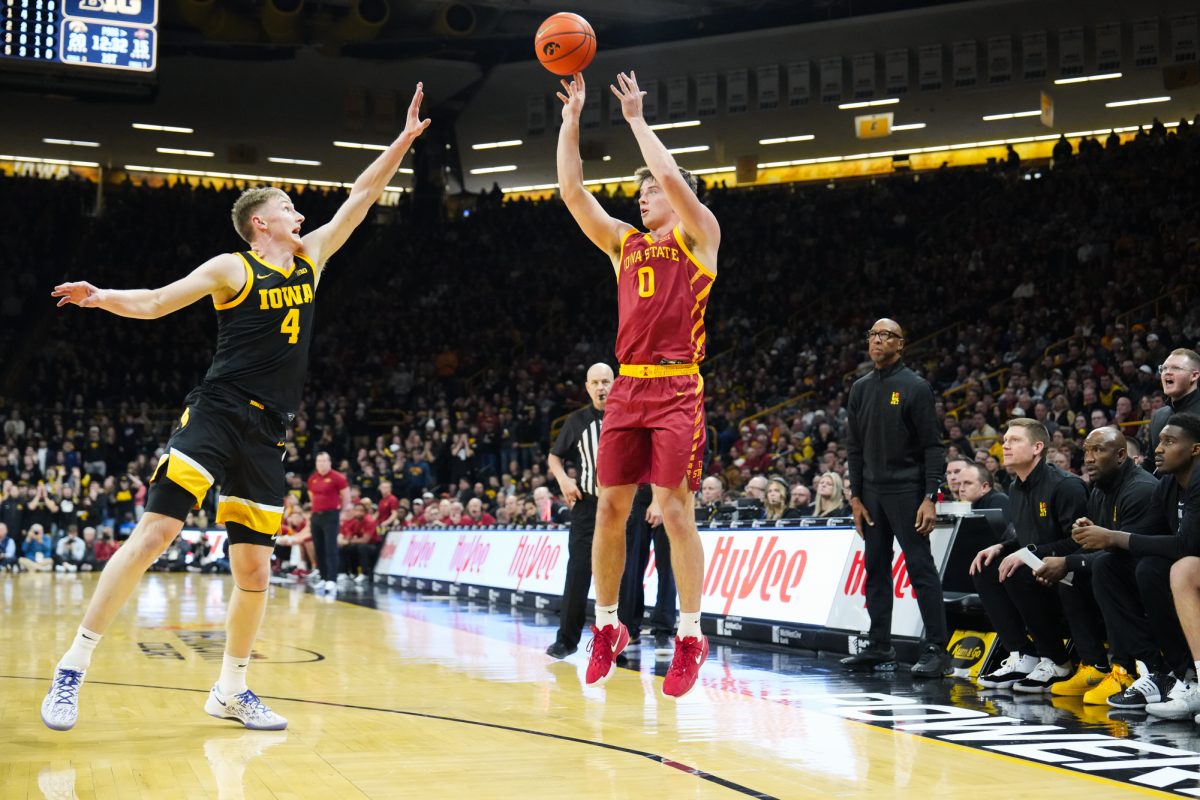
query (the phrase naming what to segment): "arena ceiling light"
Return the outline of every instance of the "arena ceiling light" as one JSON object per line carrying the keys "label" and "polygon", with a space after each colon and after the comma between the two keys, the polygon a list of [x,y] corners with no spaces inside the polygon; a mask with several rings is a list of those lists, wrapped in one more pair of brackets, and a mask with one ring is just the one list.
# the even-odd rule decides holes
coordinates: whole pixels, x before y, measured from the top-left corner
{"label": "arena ceiling light", "polygon": [[298,159],[283,157],[268,157],[268,162],[275,163],[311,166],[320,166],[322,162],[316,160]]}
{"label": "arena ceiling light", "polygon": [[340,148],[372,150],[377,151],[383,151],[387,149],[388,145],[372,144],[334,140],[333,145]]}
{"label": "arena ceiling light", "polygon": [[16,161],[32,163],[51,164],[84,167],[99,167],[98,162],[81,161],[50,158],[43,158],[27,156],[0,154],[0,161]]}
{"label": "arena ceiling light", "polygon": [[[126,172],[135,172],[215,178],[246,181],[276,185],[281,184],[352,189],[353,183],[292,177],[272,176],[176,168],[127,164],[122,167]],[[383,191],[398,193],[410,191],[402,187],[387,186]],[[96,164],[86,164],[79,162],[58,162],[92,166],[99,166]],[[2,160],[8,157],[0,156]]]}
{"label": "arena ceiling light", "polygon": [[724,166],[722,167],[716,167],[691,170],[692,175],[701,175],[730,172],[736,172],[736,166]]}
{"label": "arena ceiling light", "polygon": [[845,103],[837,105],[839,110],[847,110],[872,107],[899,104],[899,98],[885,98],[883,99]]}
{"label": "arena ceiling light", "polygon": [[157,147],[156,152],[164,154],[179,155],[194,157],[201,157],[210,158],[215,156],[214,152],[210,151],[184,149],[164,147]]}
{"label": "arena ceiling light", "polygon": [[480,143],[471,145],[473,150],[485,150],[521,146],[524,140],[517,139],[493,142]]}
{"label": "arena ceiling light", "polygon": [[1067,78],[1061,78],[1054,81],[1055,85],[1064,85],[1098,81],[1116,79],[1123,77],[1123,73],[1118,72],[1106,73],[1088,76],[1083,76]]}
{"label": "arena ceiling light", "polygon": [[183,134],[190,134],[194,133],[194,129],[187,127],[170,126],[145,123],[132,123],[132,127],[135,129],[160,132]]}
{"label": "arena ceiling light", "polygon": [[98,142],[79,140],[73,140],[57,138],[42,138],[43,143],[68,146],[89,147],[94,148],[100,146]]}
{"label": "arena ceiling light", "polygon": [[515,165],[502,165],[498,166],[484,167],[469,170],[471,175],[476,175],[498,173],[511,172],[515,171],[519,168]]}
{"label": "arena ceiling light", "polygon": [[998,114],[986,115],[982,117],[982,121],[996,121],[1017,118],[1032,117],[1041,115],[1041,109],[1017,112]]}
{"label": "arena ceiling light", "polygon": [[[1129,126],[1101,129],[1048,134],[952,144],[863,153],[841,156],[834,156],[761,163],[757,164],[757,169],[798,166],[888,157],[899,155],[913,155],[975,148],[1056,140],[1061,136],[1069,138],[1079,138],[1087,136],[1102,136],[1114,132],[1119,134],[1137,131],[1142,126]],[[1165,128],[1177,127],[1178,122],[1164,123]]]}
{"label": "arena ceiling light", "polygon": [[700,126],[701,120],[688,120],[686,121],[654,124],[649,126],[650,130],[654,131],[681,128],[686,128]]}
{"label": "arena ceiling light", "polygon": [[669,148],[667,152],[674,155],[681,154],[704,152],[708,151],[711,148],[705,144],[700,146],[689,146],[674,148]]}
{"label": "arena ceiling light", "polygon": [[1172,98],[1168,96],[1158,96],[1131,100],[1115,101],[1106,103],[1106,108],[1112,108],[1155,103],[1169,102]]}
{"label": "arena ceiling light", "polygon": [[906,131],[924,129],[928,125],[925,123],[910,123],[891,126],[891,131],[895,132],[898,131]]}
{"label": "arena ceiling light", "polygon": [[813,140],[815,136],[811,134],[804,134],[785,137],[780,137],[761,139],[757,142],[761,145],[771,145],[787,143],[809,141]]}

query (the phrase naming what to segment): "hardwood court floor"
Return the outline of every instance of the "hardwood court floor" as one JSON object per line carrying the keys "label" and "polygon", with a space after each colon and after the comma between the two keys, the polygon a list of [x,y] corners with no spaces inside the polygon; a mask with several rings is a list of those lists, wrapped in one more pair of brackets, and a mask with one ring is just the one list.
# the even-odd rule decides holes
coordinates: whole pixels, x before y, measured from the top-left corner
{"label": "hardwood court floor", "polygon": [[[553,638],[556,618],[369,589],[358,595],[375,608],[319,597],[298,588],[274,587],[249,684],[291,722],[286,732],[252,732],[202,713],[204,699],[219,669],[229,577],[150,574],[103,641],[86,678],[78,727],[64,734],[44,728],[37,713],[53,666],[75,631],[95,576],[0,575],[4,635],[0,663],[0,797],[5,798],[671,798],[945,797],[996,798],[1126,797],[1158,791],[846,718],[847,695],[885,691],[910,703],[925,689],[900,673],[893,678],[847,676],[834,661],[729,647],[714,648],[696,691],[679,702],[659,695],[665,661],[655,661],[651,647],[602,689],[581,688],[585,652],[555,663],[541,652]],[[948,681],[938,683],[941,700],[992,712],[1021,713]],[[1103,725],[1079,730],[1114,730],[1106,718]],[[1171,741],[1179,747],[1190,722]]]}

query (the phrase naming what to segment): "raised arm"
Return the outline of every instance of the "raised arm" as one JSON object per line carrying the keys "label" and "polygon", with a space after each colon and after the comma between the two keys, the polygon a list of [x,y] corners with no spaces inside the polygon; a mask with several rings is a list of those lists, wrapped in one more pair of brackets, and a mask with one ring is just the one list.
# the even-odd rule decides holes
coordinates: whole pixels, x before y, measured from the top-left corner
{"label": "raised arm", "polygon": [[618,85],[609,87],[621,103],[622,114],[630,126],[638,143],[641,153],[656,182],[666,195],[671,207],[679,217],[684,234],[695,244],[694,249],[710,269],[716,270],[716,254],[720,241],[720,228],[715,216],[700,200],[680,174],[675,160],[644,119],[642,99],[646,93],[638,88],[635,72],[618,74]]}
{"label": "raised arm", "polygon": [[421,120],[418,115],[423,98],[423,83],[418,83],[407,112],[405,128],[393,143],[385,150],[362,172],[353,185],[349,196],[329,222],[303,237],[304,252],[318,268],[318,273],[331,256],[345,244],[351,234],[365,219],[370,209],[378,200],[414,141],[431,124],[429,119]]}
{"label": "raised arm", "polygon": [[162,288],[125,290],[101,289],[85,281],[59,284],[52,292],[52,297],[58,298],[58,308],[70,303],[86,308],[99,308],[120,316],[139,319],[157,319],[190,305],[203,297],[212,296],[217,302],[226,302],[234,297],[244,288],[247,276],[244,262],[235,254],[222,254],[209,260],[184,277]]}
{"label": "raised arm", "polygon": [[613,259],[619,258],[622,237],[632,226],[610,216],[583,184],[583,171],[579,148],[580,115],[584,104],[586,86],[582,74],[578,72],[570,82],[562,80],[566,94],[560,92],[556,94],[563,103],[562,119],[557,148],[557,166],[560,194],[570,213],[589,240]]}

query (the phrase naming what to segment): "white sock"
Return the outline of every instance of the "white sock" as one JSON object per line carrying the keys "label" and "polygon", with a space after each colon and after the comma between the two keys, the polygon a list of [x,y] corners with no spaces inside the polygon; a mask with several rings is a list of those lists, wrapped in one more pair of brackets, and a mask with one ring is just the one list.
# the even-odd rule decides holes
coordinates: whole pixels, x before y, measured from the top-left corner
{"label": "white sock", "polygon": [[1021,660],[1017,668],[1018,672],[1030,673],[1037,667],[1039,660],[1036,656],[1027,654],[1021,656]]}
{"label": "white sock", "polygon": [[88,668],[94,651],[102,636],[81,626],[80,626],[71,646],[61,659],[58,665],[59,668],[68,668],[83,671]]}
{"label": "white sock", "polygon": [[218,691],[226,697],[239,695],[247,690],[246,675],[250,657],[236,658],[232,657],[226,653],[223,658],[222,668],[218,682]]}
{"label": "white sock", "polygon": [[678,638],[682,639],[690,637],[699,638],[702,636],[700,625],[701,612],[689,613],[682,613],[681,611],[677,632]]}
{"label": "white sock", "polygon": [[596,628],[615,627],[620,623],[617,614],[618,604],[614,604],[609,606],[605,606],[595,605]]}

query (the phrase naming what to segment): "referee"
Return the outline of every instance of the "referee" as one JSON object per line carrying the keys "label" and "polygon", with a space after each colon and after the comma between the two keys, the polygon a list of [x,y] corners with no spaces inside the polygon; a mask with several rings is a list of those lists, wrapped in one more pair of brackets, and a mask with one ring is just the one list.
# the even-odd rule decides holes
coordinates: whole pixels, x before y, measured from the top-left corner
{"label": "referee", "polygon": [[[588,590],[591,583],[591,564],[598,491],[596,472],[596,457],[605,405],[614,380],[613,370],[605,363],[598,363],[589,368],[586,378],[586,388],[592,403],[568,416],[548,458],[549,469],[556,479],[563,498],[571,508],[571,515],[566,576],[560,613],[560,624],[555,641],[546,650],[547,654],[560,660],[576,651],[585,621]],[[563,459],[574,452],[579,468],[579,483],[566,474]]]}
{"label": "referee", "polygon": [[866,603],[871,622],[869,647],[841,661],[847,666],[882,667],[895,662],[895,651],[891,645],[893,540],[901,545],[924,625],[925,637],[918,662],[911,668],[914,678],[941,678],[949,671],[948,635],[941,583],[928,540],[936,521],[935,503],[944,467],[944,455],[931,386],[904,365],[901,359],[906,340],[902,327],[892,319],[878,319],[867,334],[868,352],[875,369],[852,385],[847,405],[849,473],[853,492],[851,505],[857,531],[864,540],[866,579]]}

